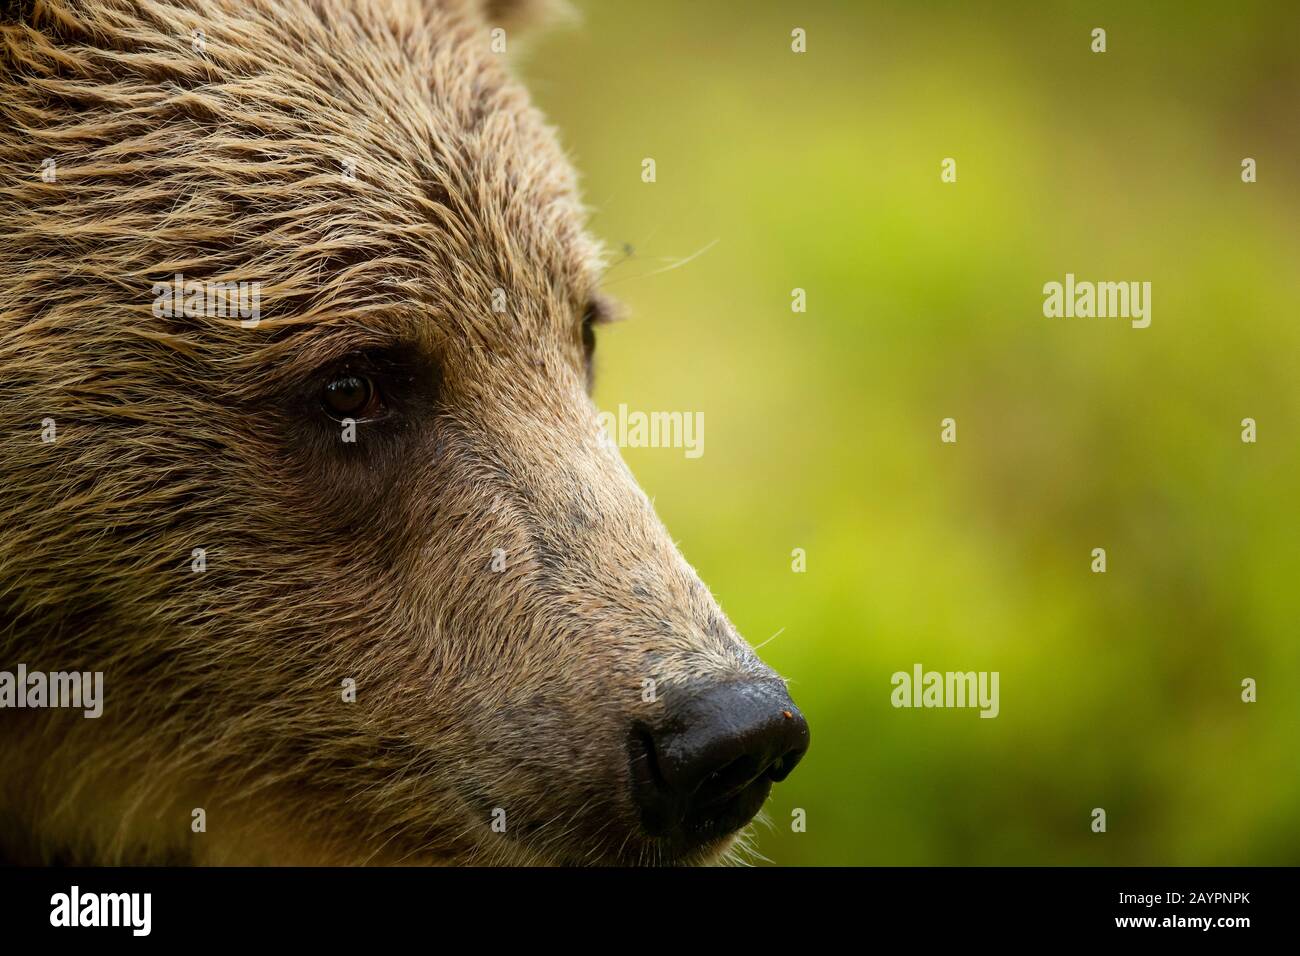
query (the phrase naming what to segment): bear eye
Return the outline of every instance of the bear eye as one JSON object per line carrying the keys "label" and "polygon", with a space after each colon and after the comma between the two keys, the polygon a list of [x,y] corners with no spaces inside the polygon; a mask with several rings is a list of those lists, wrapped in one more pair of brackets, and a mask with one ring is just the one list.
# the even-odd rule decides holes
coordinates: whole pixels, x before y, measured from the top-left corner
{"label": "bear eye", "polygon": [[359,420],[373,418],[382,407],[379,391],[372,380],[367,376],[349,373],[336,376],[326,384],[322,394],[322,405],[329,416],[338,420],[348,418]]}
{"label": "bear eye", "polygon": [[582,313],[581,324],[581,338],[586,364],[590,366],[596,345],[596,326],[608,324],[621,317],[620,309],[615,302],[602,294],[596,294],[589,299]]}
{"label": "bear eye", "polygon": [[598,321],[598,316],[594,311],[589,309],[583,319],[581,330],[584,353],[587,362],[590,363],[593,357],[596,344],[595,326]]}
{"label": "bear eye", "polygon": [[622,317],[622,310],[615,301],[600,293],[596,293],[589,298],[581,313],[580,332],[587,392],[591,392],[594,382],[594,364],[593,359],[596,346],[596,326],[607,324]]}

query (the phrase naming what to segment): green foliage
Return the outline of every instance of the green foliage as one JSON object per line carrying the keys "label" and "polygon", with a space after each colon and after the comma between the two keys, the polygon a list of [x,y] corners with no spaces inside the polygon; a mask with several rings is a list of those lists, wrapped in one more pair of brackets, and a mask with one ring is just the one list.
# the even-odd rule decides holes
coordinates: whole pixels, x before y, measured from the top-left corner
{"label": "green foliage", "polygon": [[[1300,23],[1291,5],[1035,4],[720,4],[667,0],[650,5],[588,3],[583,27],[546,36],[521,67],[576,158],[597,232],[616,253],[606,289],[631,307],[632,321],[600,331],[598,404],[705,413],[705,455],[692,461],[672,448],[624,451],[685,553],[753,644],[785,630],[760,653],[787,678],[812,727],[812,749],[798,772],[774,790],[757,848],[780,864],[1215,864],[1300,862],[1298,515],[1300,350],[1295,36]],[[919,662],[938,670],[999,670],[1002,714],[983,721],[971,710],[893,710],[889,675]],[[1152,282],[1152,323],[1043,317],[1043,285],[1069,272],[1085,279]],[[939,443],[941,418],[958,420],[958,444]],[[790,52],[790,29],[807,29],[808,53]],[[1094,26],[1107,28],[1108,53],[1089,52]],[[1091,808],[1107,809],[1108,833],[1091,833]],[[940,183],[942,158],[957,159],[958,182]],[[1240,420],[1258,420],[1259,442],[1242,443]],[[1242,678],[1258,680],[1259,702],[1240,701]],[[1107,549],[1107,573],[1090,572],[1092,548]],[[791,573],[792,548],[807,549],[808,572]],[[1243,184],[1240,162],[1258,160],[1259,182]],[[790,312],[794,287],[807,289],[808,312]],[[807,809],[807,833],[790,832],[794,807]],[[657,183],[640,181],[642,158],[657,160]]]}

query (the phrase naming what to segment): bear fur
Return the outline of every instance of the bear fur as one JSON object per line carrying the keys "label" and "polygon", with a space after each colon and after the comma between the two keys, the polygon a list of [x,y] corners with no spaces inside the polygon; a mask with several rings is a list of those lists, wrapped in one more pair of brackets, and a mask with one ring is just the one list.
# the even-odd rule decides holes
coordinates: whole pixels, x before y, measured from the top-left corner
{"label": "bear fur", "polygon": [[[588,388],[593,328],[610,310],[600,293],[601,249],[587,234],[573,172],[555,137],[490,42],[490,28],[515,16],[508,4],[415,0],[40,0],[10,9],[0,37],[0,667],[104,672],[104,715],[94,720],[70,710],[0,710],[0,853],[12,861],[84,863],[652,863],[713,861],[733,844],[724,839],[684,858],[638,831],[627,793],[627,726],[694,681],[770,676],[680,555],[617,453],[601,438]],[[202,283],[259,283],[259,319],[156,305],[175,276]],[[330,377],[358,372],[377,385],[384,411],[355,425],[352,443],[319,403]]]}

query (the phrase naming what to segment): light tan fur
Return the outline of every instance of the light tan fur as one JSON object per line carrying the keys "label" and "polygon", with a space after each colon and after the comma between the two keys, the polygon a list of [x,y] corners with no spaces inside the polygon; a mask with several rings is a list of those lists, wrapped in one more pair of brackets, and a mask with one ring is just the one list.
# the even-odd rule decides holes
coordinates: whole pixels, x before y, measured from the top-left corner
{"label": "light tan fur", "polygon": [[[104,716],[54,711],[0,711],[0,849],[12,859],[100,863],[176,861],[232,863],[672,862],[658,842],[639,835],[627,793],[626,726],[696,680],[766,672],[677,551],[617,453],[600,442],[585,369],[581,322],[598,295],[600,249],[586,234],[573,173],[553,134],[489,43],[489,20],[477,5],[413,0],[38,0],[0,30],[0,665],[105,672]],[[314,403],[327,368],[376,349],[394,357],[408,387],[398,417],[360,426],[351,446]],[[261,282],[261,323],[250,329],[229,317],[155,317],[153,285],[178,273],[195,280]],[[658,681],[658,702],[642,702],[643,679]],[[206,810],[207,832],[191,831],[193,809]],[[191,570],[193,548],[206,548],[206,571]],[[41,442],[43,420],[56,422],[57,441]],[[494,809],[506,811],[506,833],[491,830]],[[54,158],[58,178],[42,181],[42,161]],[[356,680],[356,702],[343,701],[343,680]],[[494,548],[505,551],[506,570],[492,571]],[[347,157],[356,159],[355,182],[340,174]],[[685,862],[716,857],[722,842]]]}

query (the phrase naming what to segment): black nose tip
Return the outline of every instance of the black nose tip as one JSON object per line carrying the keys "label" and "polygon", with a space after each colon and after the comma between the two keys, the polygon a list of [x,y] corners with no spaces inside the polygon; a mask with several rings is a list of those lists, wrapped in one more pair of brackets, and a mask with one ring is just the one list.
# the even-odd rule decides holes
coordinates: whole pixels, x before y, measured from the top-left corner
{"label": "black nose tip", "polygon": [[809,740],[808,724],[779,681],[726,683],[695,693],[674,707],[670,689],[665,700],[667,714],[661,726],[652,729],[640,728],[633,734],[631,759],[634,791],[646,830],[652,835],[672,837],[694,845],[726,835],[747,823],[760,809],[774,781],[784,780],[806,752]]}

